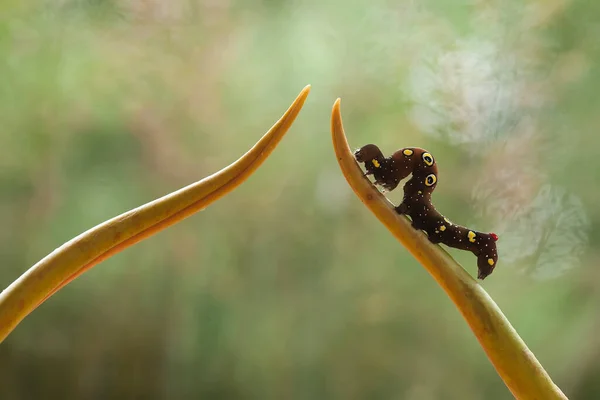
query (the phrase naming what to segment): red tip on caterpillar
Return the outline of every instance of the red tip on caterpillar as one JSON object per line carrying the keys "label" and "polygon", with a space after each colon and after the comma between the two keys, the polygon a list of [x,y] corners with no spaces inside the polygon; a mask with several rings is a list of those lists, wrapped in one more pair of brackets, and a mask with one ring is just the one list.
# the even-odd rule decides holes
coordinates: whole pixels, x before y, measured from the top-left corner
{"label": "red tip on caterpillar", "polygon": [[490,233],[491,237],[495,240],[493,241],[498,241],[499,238],[497,234],[493,233]]}

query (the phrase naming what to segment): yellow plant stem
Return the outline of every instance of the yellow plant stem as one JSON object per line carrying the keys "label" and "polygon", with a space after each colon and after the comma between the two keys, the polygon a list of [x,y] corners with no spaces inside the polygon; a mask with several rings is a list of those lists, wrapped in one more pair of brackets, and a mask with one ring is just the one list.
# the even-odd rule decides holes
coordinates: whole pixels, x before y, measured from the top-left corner
{"label": "yellow plant stem", "polygon": [[438,245],[432,244],[423,233],[414,229],[407,217],[397,213],[392,205],[371,183],[365,176],[357,163],[349,146],[344,132],[340,109],[340,98],[333,105],[331,128],[333,144],[339,165],[348,182],[358,197],[425,268],[451,299],[465,319],[480,343],[495,368],[516,399],[538,400],[567,399],[553,381],[485,290],[446,252]]}
{"label": "yellow plant stem", "polygon": [[19,322],[50,296],[74,279],[95,265],[123,250],[203,209],[213,202],[227,194],[247,179],[264,161],[271,153],[291,126],[301,109],[310,91],[310,85],[303,89],[286,112],[273,126],[246,154],[224,169],[193,184],[113,218],[81,234],[55,250],[28,270],[0,294],[0,343],[16,327]]}

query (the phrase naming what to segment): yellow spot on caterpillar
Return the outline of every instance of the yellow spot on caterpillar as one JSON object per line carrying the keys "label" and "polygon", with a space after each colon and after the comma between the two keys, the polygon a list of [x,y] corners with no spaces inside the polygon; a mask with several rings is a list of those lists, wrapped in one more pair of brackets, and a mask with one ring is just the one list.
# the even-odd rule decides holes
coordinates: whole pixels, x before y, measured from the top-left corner
{"label": "yellow spot on caterpillar", "polygon": [[432,186],[436,183],[437,179],[435,174],[429,174],[425,179],[425,185],[428,186]]}
{"label": "yellow spot on caterpillar", "polygon": [[376,167],[374,168],[378,168],[380,167],[380,163],[376,160],[372,160],[372,164]]}
{"label": "yellow spot on caterpillar", "polygon": [[490,259],[487,260],[489,265],[492,266],[494,265],[494,260],[490,258]]}
{"label": "yellow spot on caterpillar", "polygon": [[439,229],[441,231],[445,231],[446,230],[446,226],[445,225],[441,225]]}
{"label": "yellow spot on caterpillar", "polygon": [[476,240],[475,241],[476,235],[473,231],[469,231],[467,236],[468,236],[469,241],[474,243]]}
{"label": "yellow spot on caterpillar", "polygon": [[405,149],[403,152],[403,154],[407,156],[411,156],[413,153],[413,151],[409,149]]}
{"label": "yellow spot on caterpillar", "polygon": [[422,154],[422,158],[424,162],[427,166],[431,166],[434,164],[434,160],[431,154],[426,152]]}

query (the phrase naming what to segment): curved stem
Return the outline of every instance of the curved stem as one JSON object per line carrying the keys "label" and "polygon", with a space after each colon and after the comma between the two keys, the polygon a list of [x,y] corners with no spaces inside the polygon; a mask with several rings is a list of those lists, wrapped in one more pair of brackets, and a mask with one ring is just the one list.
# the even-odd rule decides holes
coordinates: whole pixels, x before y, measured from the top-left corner
{"label": "curved stem", "polygon": [[53,294],[94,265],[203,209],[241,184],[258,168],[271,153],[291,126],[302,107],[310,91],[310,85],[303,89],[286,112],[273,126],[246,154],[224,169],[195,183],[118,216],[92,228],[59,247],[28,270],[0,294],[0,343],[15,328],[20,321]]}
{"label": "curved stem", "polygon": [[340,167],[348,182],[358,197],[425,268],[443,289],[459,310],[470,327],[505,384],[517,399],[536,399],[543,400],[567,398],[555,384],[489,295],[452,257],[439,246],[431,243],[422,232],[415,230],[408,219],[395,211],[393,206],[371,183],[364,175],[356,161],[346,139],[343,127],[340,109],[340,98],[333,105],[331,128],[333,144]]}

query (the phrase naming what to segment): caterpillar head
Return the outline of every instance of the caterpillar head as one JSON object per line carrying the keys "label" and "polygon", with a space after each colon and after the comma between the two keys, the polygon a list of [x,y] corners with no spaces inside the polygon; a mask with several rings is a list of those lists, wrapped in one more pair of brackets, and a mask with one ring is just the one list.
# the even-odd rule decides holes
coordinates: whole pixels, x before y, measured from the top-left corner
{"label": "caterpillar head", "polygon": [[397,177],[397,170],[395,161],[390,158],[385,158],[379,148],[371,143],[355,151],[354,156],[358,162],[363,162],[368,175],[373,175],[375,179],[375,184],[380,185],[387,190],[391,191],[396,188],[400,180]]}
{"label": "caterpillar head", "polygon": [[366,164],[372,164],[373,159],[374,160],[381,163],[384,158],[383,154],[381,151],[376,145],[372,144],[368,144],[358,149],[354,152],[354,156],[358,162],[362,162]]}

